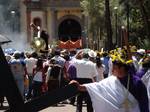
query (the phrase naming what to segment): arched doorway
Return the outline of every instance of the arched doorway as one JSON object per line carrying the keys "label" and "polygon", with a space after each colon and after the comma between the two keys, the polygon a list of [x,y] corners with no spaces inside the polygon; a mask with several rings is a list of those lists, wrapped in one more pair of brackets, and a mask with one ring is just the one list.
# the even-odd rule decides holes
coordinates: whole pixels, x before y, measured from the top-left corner
{"label": "arched doorway", "polygon": [[58,28],[58,32],[59,40],[64,41],[66,41],[70,39],[70,40],[74,41],[78,40],[81,36],[81,26],[79,22],[73,19],[65,19],[65,20],[61,22]]}

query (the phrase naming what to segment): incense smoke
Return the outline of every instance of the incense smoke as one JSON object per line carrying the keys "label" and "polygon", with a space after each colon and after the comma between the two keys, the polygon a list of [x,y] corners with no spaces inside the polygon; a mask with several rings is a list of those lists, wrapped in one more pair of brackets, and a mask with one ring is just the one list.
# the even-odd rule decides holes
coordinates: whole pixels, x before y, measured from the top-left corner
{"label": "incense smoke", "polygon": [[[16,31],[15,32],[17,25],[20,25],[21,26],[19,18],[19,16],[15,15],[16,13],[17,12],[19,12],[19,8],[15,8],[17,9],[11,7],[10,5],[9,6],[3,5],[5,4],[0,4],[0,34],[6,37],[7,39],[12,41],[12,42],[2,45],[2,47],[3,49],[8,48],[13,48],[17,50],[22,52],[25,51],[31,51],[31,49],[29,43],[27,41],[27,37],[25,33],[24,32]],[[10,18],[6,18],[7,15]],[[14,3],[12,3],[13,4],[14,6]],[[14,2],[13,0],[12,2]],[[10,2],[9,5],[10,4],[11,4]],[[16,7],[18,7],[17,5]],[[12,10],[10,9],[12,8]],[[16,11],[15,13],[15,9]]]}

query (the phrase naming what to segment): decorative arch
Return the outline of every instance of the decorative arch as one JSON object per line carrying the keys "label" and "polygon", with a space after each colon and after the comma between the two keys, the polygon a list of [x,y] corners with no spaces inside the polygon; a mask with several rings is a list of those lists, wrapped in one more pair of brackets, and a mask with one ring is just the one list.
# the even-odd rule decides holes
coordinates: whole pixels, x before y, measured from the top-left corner
{"label": "decorative arch", "polygon": [[[80,18],[76,16],[72,15],[66,15],[68,16],[64,16],[58,20],[57,28],[58,32],[57,30],[59,40],[65,41],[70,40],[75,41],[79,39],[81,37],[82,33],[83,26]],[[64,32],[64,33],[61,32],[65,31]],[[67,33],[68,31],[68,35]],[[69,25],[70,24],[72,25]],[[74,33],[76,34],[73,34]]]}
{"label": "decorative arch", "polygon": [[57,27],[58,28],[62,21],[66,20],[67,19],[73,19],[79,22],[81,26],[82,30],[83,28],[83,24],[82,19],[77,16],[73,15],[66,15],[62,17],[58,20]]}

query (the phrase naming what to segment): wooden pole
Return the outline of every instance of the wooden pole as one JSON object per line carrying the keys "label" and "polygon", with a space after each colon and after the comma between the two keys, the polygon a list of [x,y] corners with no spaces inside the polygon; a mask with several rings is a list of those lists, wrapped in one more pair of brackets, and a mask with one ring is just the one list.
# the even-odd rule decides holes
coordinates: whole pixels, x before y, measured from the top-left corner
{"label": "wooden pole", "polygon": [[125,45],[127,48],[127,59],[132,59],[132,57],[129,45],[128,38],[128,33],[126,29],[124,28],[122,28],[123,32],[123,36],[125,44]]}

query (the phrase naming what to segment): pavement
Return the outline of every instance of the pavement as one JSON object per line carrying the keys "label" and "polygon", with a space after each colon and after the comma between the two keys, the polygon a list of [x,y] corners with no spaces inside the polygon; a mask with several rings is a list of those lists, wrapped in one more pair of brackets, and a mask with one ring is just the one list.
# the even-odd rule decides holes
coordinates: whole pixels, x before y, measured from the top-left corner
{"label": "pavement", "polygon": [[[40,111],[38,112],[76,112],[76,105],[66,104],[61,103],[56,106],[52,106],[47,108]],[[0,112],[3,112],[9,108],[9,106],[6,100],[4,102],[4,107],[2,108],[0,108]],[[86,111],[86,107],[87,106],[83,105],[83,110],[82,108],[83,111],[81,112],[88,112]]]}
{"label": "pavement", "polygon": [[[68,104],[61,104],[56,107],[53,106],[45,109],[39,112],[76,112],[76,106],[75,106]],[[83,110],[82,112],[86,112],[86,109],[84,105]]]}

